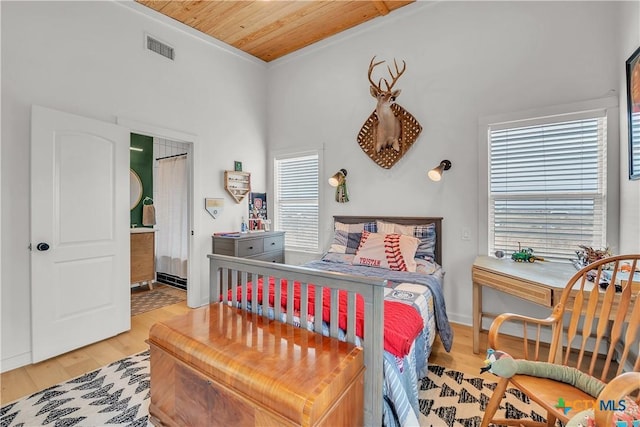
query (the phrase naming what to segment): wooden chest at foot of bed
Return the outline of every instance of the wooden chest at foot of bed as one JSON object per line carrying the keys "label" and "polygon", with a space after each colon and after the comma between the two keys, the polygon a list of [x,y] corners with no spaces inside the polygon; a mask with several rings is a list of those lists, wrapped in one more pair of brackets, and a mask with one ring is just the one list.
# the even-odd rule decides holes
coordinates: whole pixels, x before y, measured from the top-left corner
{"label": "wooden chest at foot of bed", "polygon": [[149,337],[151,353],[151,394],[150,413],[152,423],[157,426],[294,426],[354,426],[363,424],[363,351],[352,345],[279,322],[271,321],[245,311],[219,304],[212,304],[152,326]]}

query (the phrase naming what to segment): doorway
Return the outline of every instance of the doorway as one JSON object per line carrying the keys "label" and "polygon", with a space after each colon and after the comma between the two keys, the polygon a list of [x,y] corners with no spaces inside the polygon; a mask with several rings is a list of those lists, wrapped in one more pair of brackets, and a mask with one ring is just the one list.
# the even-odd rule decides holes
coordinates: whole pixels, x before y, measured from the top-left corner
{"label": "doorway", "polygon": [[[199,307],[208,301],[208,289],[204,288],[200,282],[200,266],[193,260],[198,260],[200,251],[196,246],[194,240],[194,231],[199,225],[199,219],[194,210],[194,194],[199,194],[199,185],[193,176],[197,176],[198,166],[197,156],[198,140],[197,135],[125,118],[118,117],[117,122],[122,125],[128,127],[132,133],[149,136],[161,140],[184,144],[181,148],[186,148],[188,153],[187,157],[188,173],[188,189],[187,200],[188,212],[187,221],[188,225],[187,274],[186,280],[187,288],[187,306],[192,307]],[[168,154],[154,152],[153,160]]]}
{"label": "doorway", "polygon": [[156,209],[156,281],[185,290],[188,290],[188,279],[189,209],[188,196],[190,191],[189,187],[191,144],[157,137],[153,137],[153,175],[154,185],[153,190]]}

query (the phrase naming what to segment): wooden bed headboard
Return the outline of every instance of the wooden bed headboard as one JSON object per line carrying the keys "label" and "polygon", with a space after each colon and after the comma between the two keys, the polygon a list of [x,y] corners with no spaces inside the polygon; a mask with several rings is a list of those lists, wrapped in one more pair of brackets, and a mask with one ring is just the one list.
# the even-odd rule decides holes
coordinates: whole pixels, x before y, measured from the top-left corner
{"label": "wooden bed headboard", "polygon": [[427,225],[432,223],[435,224],[436,234],[435,261],[442,266],[442,223],[443,217],[409,217],[387,216],[334,216],[334,222],[339,222],[347,224],[370,222],[378,220],[388,222],[404,225]]}

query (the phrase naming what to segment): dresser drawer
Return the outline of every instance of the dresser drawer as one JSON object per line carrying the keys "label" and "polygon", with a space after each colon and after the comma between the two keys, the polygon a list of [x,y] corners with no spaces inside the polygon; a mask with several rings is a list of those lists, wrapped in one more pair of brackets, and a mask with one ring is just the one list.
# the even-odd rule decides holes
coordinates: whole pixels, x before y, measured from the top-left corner
{"label": "dresser drawer", "polygon": [[265,253],[250,257],[252,259],[261,260],[261,261],[277,263],[284,263],[284,253],[281,251],[274,251],[266,253]]}
{"label": "dresser drawer", "polygon": [[238,250],[237,257],[248,257],[254,255],[260,254],[260,253],[264,252],[263,247],[264,243],[263,242],[264,238],[255,238],[257,239],[244,240],[238,241]]}
{"label": "dresser drawer", "polygon": [[278,250],[279,251],[284,248],[284,235],[280,235],[278,236],[271,236],[263,238],[263,251],[266,252]]}
{"label": "dresser drawer", "polygon": [[285,232],[277,231],[273,232],[247,233],[231,236],[219,235],[213,235],[212,250],[214,254],[218,254],[238,257],[243,258],[249,258],[261,260],[268,262],[285,263],[285,257],[284,245],[285,241]]}
{"label": "dresser drawer", "polygon": [[228,239],[218,238],[214,237],[213,239],[212,252],[216,254],[226,255],[231,256],[235,256],[235,243],[233,239]]}

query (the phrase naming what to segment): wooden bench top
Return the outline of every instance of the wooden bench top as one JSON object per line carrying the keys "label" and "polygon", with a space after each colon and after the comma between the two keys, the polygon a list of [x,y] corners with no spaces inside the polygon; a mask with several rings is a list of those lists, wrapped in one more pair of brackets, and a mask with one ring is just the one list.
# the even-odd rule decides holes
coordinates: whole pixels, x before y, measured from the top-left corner
{"label": "wooden bench top", "polygon": [[312,418],[314,413],[321,414],[330,406],[337,395],[364,370],[363,353],[359,347],[254,314],[218,303],[190,311],[187,314],[154,324],[150,331],[150,343],[202,373],[213,381],[220,383],[294,420],[305,412]]}

